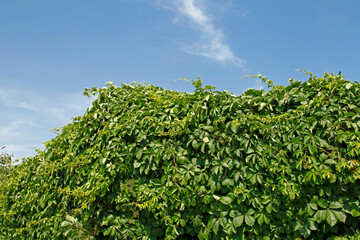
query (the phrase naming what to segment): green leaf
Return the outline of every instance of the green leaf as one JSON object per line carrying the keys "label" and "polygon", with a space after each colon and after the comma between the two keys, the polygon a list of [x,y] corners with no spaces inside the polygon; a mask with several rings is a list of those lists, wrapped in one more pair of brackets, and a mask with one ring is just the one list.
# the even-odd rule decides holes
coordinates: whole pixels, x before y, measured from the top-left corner
{"label": "green leaf", "polygon": [[344,205],[339,202],[330,202],[329,208],[336,209],[344,207],[342,206]]}
{"label": "green leaf", "polygon": [[326,210],[319,210],[315,213],[314,217],[318,223],[319,223],[324,220],[326,219]]}
{"label": "green leaf", "polygon": [[249,208],[246,213],[246,215],[253,215],[255,212],[255,210],[251,208]]}
{"label": "green leaf", "polygon": [[134,168],[139,168],[140,167],[142,163],[137,161],[134,161]]}
{"label": "green leaf", "polygon": [[349,84],[346,84],[345,88],[346,86],[346,89],[350,89],[353,85],[352,83],[347,83]]}
{"label": "green leaf", "polygon": [[197,150],[199,146],[199,143],[195,140],[193,140],[192,143],[193,148]]}
{"label": "green leaf", "polygon": [[143,149],[138,149],[135,154],[135,155],[137,159],[141,159],[143,153]]}
{"label": "green leaf", "polygon": [[304,238],[306,238],[310,236],[311,232],[310,224],[307,222],[300,228],[300,232],[303,237],[304,235]]}
{"label": "green leaf", "polygon": [[255,222],[255,220],[253,216],[245,215],[245,223],[249,226],[253,226]]}
{"label": "green leaf", "polygon": [[66,227],[74,225],[72,223],[67,221],[65,221],[61,222],[61,226],[60,224],[61,227]]}
{"label": "green leaf", "polygon": [[351,215],[354,217],[356,217],[360,216],[360,212],[356,209],[352,209],[351,211]]}
{"label": "green leaf", "polygon": [[316,204],[314,203],[309,203],[308,205],[314,210],[318,210],[318,208]]}
{"label": "green leaf", "polygon": [[65,218],[68,222],[73,223],[77,222],[75,221],[77,220],[73,217],[69,215],[66,215]]}
{"label": "green leaf", "polygon": [[330,174],[330,183],[332,183],[336,182],[337,179],[336,174]]}
{"label": "green leaf", "polygon": [[335,164],[336,164],[338,163],[334,160],[332,159],[328,159],[324,161],[324,163],[332,165]]}
{"label": "green leaf", "polygon": [[113,222],[115,218],[114,215],[108,215],[106,219],[108,225],[111,225]]}
{"label": "green leaf", "polygon": [[336,215],[335,215],[333,210],[325,210],[326,212],[325,216],[327,224],[328,223],[332,228],[337,222],[337,220]]}
{"label": "green leaf", "polygon": [[222,198],[218,196],[214,194],[213,194],[213,198],[216,200],[220,200]]}
{"label": "green leaf", "polygon": [[214,142],[214,140],[211,140],[208,144],[209,148],[211,153],[214,153],[216,150]]}
{"label": "green leaf", "polygon": [[213,230],[215,234],[217,234],[219,229],[219,222],[220,221],[216,220],[213,222],[212,229]]}
{"label": "green leaf", "polygon": [[268,204],[266,207],[266,211],[269,213],[273,212],[272,211],[272,203]]}
{"label": "green leaf", "polygon": [[111,229],[111,227],[106,228],[103,232],[104,236],[110,235]]}
{"label": "green leaf", "polygon": [[196,216],[193,222],[193,226],[196,227],[197,227],[201,226],[202,222],[201,218],[197,216]]}
{"label": "green leaf", "polygon": [[241,216],[235,217],[233,221],[235,227],[239,227],[243,224],[244,218],[244,217],[242,214]]}
{"label": "green leaf", "polygon": [[327,202],[321,199],[318,199],[316,202],[316,204],[322,208],[327,208],[328,206]]}
{"label": "green leaf", "polygon": [[230,197],[226,196],[222,196],[220,199],[220,200],[223,204],[227,205],[231,204],[232,200]]}
{"label": "green leaf", "polygon": [[336,216],[337,219],[342,222],[345,223],[347,217],[345,213],[341,211],[333,211],[333,212]]}
{"label": "green leaf", "polygon": [[261,227],[264,221],[265,215],[264,213],[263,213],[261,214],[257,217],[257,222],[258,222]]}

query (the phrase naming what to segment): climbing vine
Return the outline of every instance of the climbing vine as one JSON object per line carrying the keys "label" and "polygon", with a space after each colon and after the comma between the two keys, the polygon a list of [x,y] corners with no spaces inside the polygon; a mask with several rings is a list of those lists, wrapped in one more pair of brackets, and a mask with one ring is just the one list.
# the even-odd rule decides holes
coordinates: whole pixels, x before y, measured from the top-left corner
{"label": "climbing vine", "polygon": [[341,75],[325,74],[321,78],[308,73],[311,77],[305,82],[290,80],[288,86],[278,86],[266,77],[255,75],[268,85],[269,91],[250,89],[237,96],[226,91],[217,91],[211,86],[203,86],[200,78],[192,81],[196,91],[189,94],[167,90],[147,84],[123,84],[120,88],[109,82],[104,88],[85,89],[84,95],[97,97],[85,114],[60,130],[55,138],[45,144],[45,150],[15,166],[6,181],[0,181],[0,236],[5,239],[284,239],[360,239],[360,157],[360,84],[347,81]]}

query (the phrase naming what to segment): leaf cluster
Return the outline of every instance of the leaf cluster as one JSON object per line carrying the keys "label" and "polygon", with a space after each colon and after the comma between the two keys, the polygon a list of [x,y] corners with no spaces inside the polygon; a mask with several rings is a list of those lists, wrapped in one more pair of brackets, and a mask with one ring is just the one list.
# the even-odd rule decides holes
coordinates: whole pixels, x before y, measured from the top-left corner
{"label": "leaf cluster", "polygon": [[360,173],[359,169],[360,143],[360,84],[347,81],[340,75],[326,74],[319,78],[309,73],[309,80],[303,82],[290,79],[290,86],[277,86],[270,80],[259,75],[262,80],[268,84],[269,91],[250,89],[237,96],[226,91],[217,91],[211,86],[203,87],[200,78],[192,80],[195,90],[192,94],[167,90],[147,84],[123,84],[120,88],[109,82],[105,88],[86,89],[85,95],[98,96],[85,114],[60,130],[55,138],[46,143],[46,149],[15,166],[10,177],[0,184],[0,236],[9,239],[215,239],[360,239]]}

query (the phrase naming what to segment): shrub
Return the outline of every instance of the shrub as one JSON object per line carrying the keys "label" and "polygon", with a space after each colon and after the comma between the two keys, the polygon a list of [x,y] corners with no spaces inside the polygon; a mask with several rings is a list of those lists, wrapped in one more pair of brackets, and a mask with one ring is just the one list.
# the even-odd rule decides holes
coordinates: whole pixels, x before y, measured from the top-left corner
{"label": "shrub", "polygon": [[237,96],[226,91],[217,91],[211,86],[203,87],[200,79],[192,81],[196,91],[189,93],[180,93],[145,84],[123,85],[119,88],[109,82],[105,88],[86,90],[84,95],[97,95],[96,99],[85,114],[60,130],[55,138],[46,143],[46,149],[15,167],[10,178],[0,184],[0,235],[10,239],[273,239],[360,239],[360,186],[359,182],[360,128],[360,84],[347,81],[340,75],[327,74],[319,78],[309,73],[310,77],[306,82],[290,80],[290,86],[277,86],[265,77],[258,76],[271,87],[269,91],[250,89]]}

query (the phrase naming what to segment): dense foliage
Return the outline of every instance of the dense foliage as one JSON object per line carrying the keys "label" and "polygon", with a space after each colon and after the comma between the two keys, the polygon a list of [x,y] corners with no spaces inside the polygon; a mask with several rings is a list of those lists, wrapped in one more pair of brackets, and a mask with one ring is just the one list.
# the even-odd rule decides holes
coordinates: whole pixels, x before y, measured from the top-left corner
{"label": "dense foliage", "polygon": [[360,174],[359,167],[360,145],[360,84],[347,81],[340,75],[325,75],[319,78],[310,74],[308,81],[302,82],[291,79],[289,86],[277,86],[265,77],[259,76],[269,87],[269,91],[250,89],[238,96],[225,91],[216,91],[210,86],[203,87],[200,79],[192,81],[196,89],[193,93],[183,93],[166,90],[146,84],[123,85],[118,88],[110,82],[105,88],[86,90],[85,95],[95,94],[97,98],[85,114],[60,130],[55,138],[46,143],[46,149],[31,157],[15,167],[10,178],[0,184],[0,236],[5,239],[280,239],[360,239]]}

